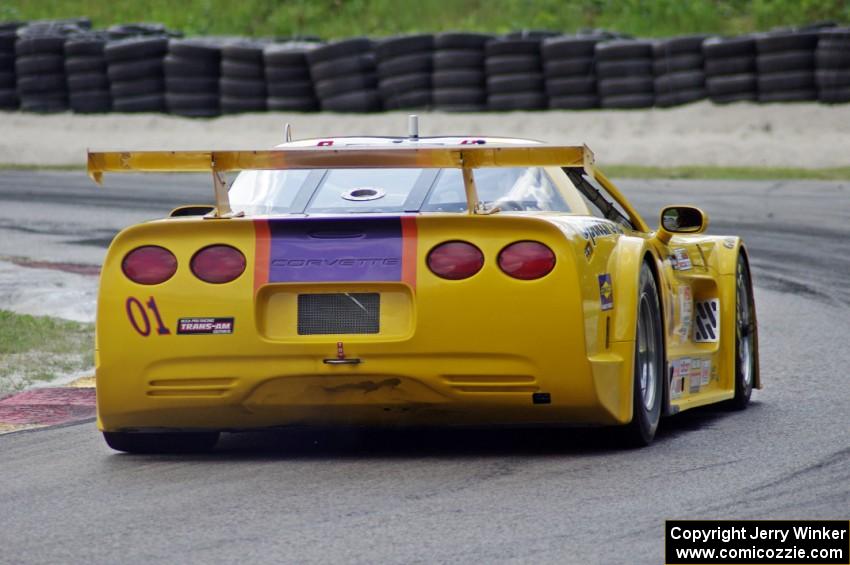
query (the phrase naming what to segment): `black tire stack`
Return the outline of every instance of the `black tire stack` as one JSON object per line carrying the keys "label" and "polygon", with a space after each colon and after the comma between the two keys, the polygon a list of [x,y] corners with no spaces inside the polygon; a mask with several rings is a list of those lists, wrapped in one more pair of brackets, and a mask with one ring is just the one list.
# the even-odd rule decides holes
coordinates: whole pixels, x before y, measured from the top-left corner
{"label": "black tire stack", "polygon": [[281,44],[272,44],[265,47],[264,52],[265,75],[267,88],[267,107],[269,111],[309,112],[318,110],[318,101],[316,97],[307,62],[306,53],[316,47],[316,43],[296,42],[290,42]]}
{"label": "black tire stack", "polygon": [[818,97],[821,102],[830,104],[850,102],[850,27],[822,30],[819,35],[819,40],[815,55],[816,63],[816,82],[818,89]]}
{"label": "black tire stack", "polygon": [[784,31],[761,35],[756,38],[756,66],[758,73],[758,100],[763,103],[778,102],[788,102],[816,100],[818,95],[815,80],[814,65],[815,51],[818,41],[818,31]]}
{"label": "black tire stack", "polygon": [[433,34],[415,34],[384,39],[376,43],[375,48],[376,62],[382,106],[387,110],[406,109],[428,109],[432,103],[432,78],[434,39]]}
{"label": "black tire stack", "polygon": [[493,37],[487,34],[455,32],[438,33],[434,38],[433,71],[431,78],[433,89],[432,95],[434,108],[451,112],[475,112],[487,110],[486,99],[485,46]]}
{"label": "black tire stack", "polygon": [[487,107],[491,111],[538,110],[548,108],[548,99],[545,93],[545,83],[542,69],[541,48],[541,40],[536,38],[500,39],[488,42],[485,48],[485,63],[487,82]]}
{"label": "black tire stack", "polygon": [[27,26],[18,30],[18,38],[15,45],[15,53],[16,88],[21,110],[42,113],[61,112],[68,110],[68,93],[64,65],[64,44],[69,33],[68,27],[57,27]]}
{"label": "black tire stack", "polygon": [[756,101],[758,97],[755,52],[755,40],[749,36],[727,38],[715,37],[706,39],[703,44],[704,69],[706,76],[706,86],[710,100],[718,105],[741,101]]}
{"label": "black tire stack", "polygon": [[655,105],[662,107],[670,107],[698,101],[706,98],[705,75],[703,64],[702,44],[708,36],[702,35],[691,35],[671,38],[657,42],[653,47],[654,57],[653,69],[654,73]]}
{"label": "black tire stack", "polygon": [[166,37],[178,37],[182,35],[181,33],[167,28],[164,24],[156,23],[130,23],[126,24],[116,24],[108,27],[106,31],[110,39],[115,40],[127,39],[128,38],[145,36]]}
{"label": "black tire stack", "polygon": [[112,110],[109,76],[107,74],[107,65],[104,51],[107,40],[106,34],[89,33],[72,37],[66,40],[64,47],[64,65],[69,94],[69,105],[72,111],[78,113],[104,113]]}
{"label": "black tire stack", "polygon": [[326,44],[310,51],[306,55],[317,96],[322,110],[337,112],[359,113],[380,111],[382,107],[381,97],[377,88],[378,81],[372,40],[366,37],[355,37]]}
{"label": "black tire stack", "polygon": [[575,110],[595,108],[599,106],[599,98],[597,92],[597,78],[595,70],[595,46],[602,39],[594,36],[582,37],[574,37],[564,36],[545,39],[542,44],[541,49],[546,88],[550,108]]}
{"label": "black tire stack", "polygon": [[221,61],[221,45],[213,39],[193,38],[189,39],[169,39],[168,53],[163,62],[166,106],[169,113],[189,117],[213,117],[219,115],[219,85]]}
{"label": "black tire stack", "polygon": [[25,24],[19,22],[5,22],[0,25],[0,110],[13,110],[18,108],[18,99],[16,89],[15,56],[15,45],[17,37],[17,29]]}
{"label": "black tire stack", "polygon": [[266,103],[267,93],[263,50],[267,44],[255,41],[242,40],[229,43],[222,47],[221,62],[221,72],[219,86],[221,112],[227,114],[249,112],[262,112],[266,110]]}
{"label": "black tire stack", "polygon": [[598,80],[597,87],[600,97],[601,108],[629,109],[650,107],[654,105],[654,99],[653,45],[650,41],[623,39],[599,42],[595,47],[596,69]]}
{"label": "black tire stack", "polygon": [[114,112],[162,112],[166,111],[163,61],[168,49],[168,38],[159,36],[141,36],[111,41],[106,44],[104,51],[107,61],[107,71],[109,78]]}

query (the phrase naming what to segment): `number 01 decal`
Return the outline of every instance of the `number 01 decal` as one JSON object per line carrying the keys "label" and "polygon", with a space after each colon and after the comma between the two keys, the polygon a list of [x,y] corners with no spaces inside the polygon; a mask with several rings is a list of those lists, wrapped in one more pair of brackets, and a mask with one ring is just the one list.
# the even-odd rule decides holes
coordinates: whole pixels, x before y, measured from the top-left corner
{"label": "number 01 decal", "polygon": [[164,325],[156,303],[154,298],[150,297],[148,301],[143,305],[141,301],[134,297],[128,297],[125,304],[126,313],[131,324],[136,331],[143,337],[148,337],[151,332],[151,322],[148,311],[153,315],[157,328],[158,335],[168,335],[172,332]]}

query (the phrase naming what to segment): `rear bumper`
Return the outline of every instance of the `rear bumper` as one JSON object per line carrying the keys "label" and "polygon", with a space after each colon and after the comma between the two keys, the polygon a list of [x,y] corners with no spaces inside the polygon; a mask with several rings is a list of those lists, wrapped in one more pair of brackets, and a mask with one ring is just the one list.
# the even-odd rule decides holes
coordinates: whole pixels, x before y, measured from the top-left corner
{"label": "rear bumper", "polygon": [[327,365],[318,357],[291,357],[208,356],[203,358],[161,359],[151,363],[134,378],[119,367],[99,366],[97,372],[98,426],[105,431],[123,431],[143,429],[198,429],[241,430],[303,425],[331,426],[344,425],[390,426],[549,424],[620,424],[630,419],[630,387],[623,387],[625,367],[630,365],[632,343],[614,343],[609,351],[593,360],[544,360],[504,354],[376,354],[365,356],[361,365]]}

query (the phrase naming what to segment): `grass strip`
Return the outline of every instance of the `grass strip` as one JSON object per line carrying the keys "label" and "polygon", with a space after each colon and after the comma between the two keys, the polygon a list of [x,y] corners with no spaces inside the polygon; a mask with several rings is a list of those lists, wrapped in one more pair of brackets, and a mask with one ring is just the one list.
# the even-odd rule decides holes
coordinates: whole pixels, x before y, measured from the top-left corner
{"label": "grass strip", "polygon": [[0,4],[0,20],[55,18],[89,16],[97,27],[136,21],[159,22],[188,34],[238,34],[256,36],[285,36],[293,34],[316,34],[325,39],[362,35],[383,36],[414,32],[433,32],[456,30],[502,33],[522,29],[543,29],[570,32],[591,28],[604,28],[638,36],[656,37],[698,32],[732,34],[766,30],[776,26],[796,26],[820,20],[850,22],[850,4],[845,0],[491,0],[421,0],[400,2],[396,0],[245,0],[237,2],[221,0],[147,0],[143,2],[110,2],[86,0],[6,0]]}
{"label": "grass strip", "polygon": [[94,324],[82,323],[43,316],[32,316],[0,310],[0,395],[21,390],[37,382],[49,382],[59,375],[70,374],[91,368],[93,364]]}

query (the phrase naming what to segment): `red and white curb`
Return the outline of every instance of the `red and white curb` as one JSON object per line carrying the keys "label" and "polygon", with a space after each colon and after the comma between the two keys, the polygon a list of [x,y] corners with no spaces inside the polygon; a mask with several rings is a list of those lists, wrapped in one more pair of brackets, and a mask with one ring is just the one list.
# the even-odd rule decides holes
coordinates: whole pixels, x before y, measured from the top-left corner
{"label": "red and white curb", "polygon": [[27,429],[65,424],[88,420],[95,417],[95,389],[88,384],[94,379],[82,379],[68,387],[56,388],[40,388],[28,390],[5,398],[0,399],[0,434]]}

